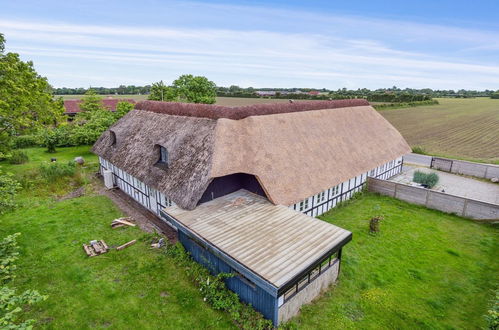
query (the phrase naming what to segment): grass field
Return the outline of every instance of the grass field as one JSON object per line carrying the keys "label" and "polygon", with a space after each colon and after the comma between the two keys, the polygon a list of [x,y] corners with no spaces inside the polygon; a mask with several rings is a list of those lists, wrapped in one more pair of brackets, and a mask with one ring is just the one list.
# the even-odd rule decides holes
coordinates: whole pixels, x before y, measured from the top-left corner
{"label": "grass field", "polygon": [[465,159],[495,163],[499,164],[499,100],[487,98],[459,99],[444,98],[438,100],[441,104],[430,106],[422,106],[413,108],[385,110],[379,112],[399,130],[411,146],[421,146],[430,154]]}
{"label": "grass field", "polygon": [[[48,300],[30,309],[25,316],[39,320],[39,326],[52,329],[93,328],[133,329],[137,328],[166,329],[235,328],[229,316],[212,310],[203,300],[198,290],[188,280],[184,271],[169,257],[149,248],[151,236],[135,228],[110,229],[110,221],[121,215],[110,200],[95,193],[92,184],[88,184],[86,196],[60,201],[56,197],[76,188],[56,182],[39,182],[20,193],[18,210],[0,216],[0,237],[16,232],[23,233],[19,240],[22,249],[17,277],[12,284],[21,289],[34,288],[49,296]],[[496,260],[498,230],[492,227],[381,196],[366,194],[325,215],[323,219],[353,232],[353,240],[345,247],[340,280],[337,285],[312,304],[304,307],[301,315],[291,321],[290,326],[302,329],[358,328],[367,329],[396,328],[479,328],[484,326],[484,315],[498,279],[499,265]],[[81,154],[87,159],[87,173],[96,171],[96,157],[88,152],[89,147],[61,148],[57,154],[48,154],[41,148],[27,149],[31,162],[21,165],[0,164],[1,169],[23,176],[35,171],[40,163],[54,156],[63,162]],[[112,251],[96,258],[86,258],[80,245],[92,239],[103,239],[110,245],[116,245],[138,238],[138,243],[122,251]],[[375,236],[368,234],[368,219],[376,214],[384,214],[380,233]]]}
{"label": "grass field", "polygon": [[[303,308],[301,315],[290,323],[300,329],[329,329],[333,326],[338,329],[475,329],[485,327],[484,317],[499,278],[499,265],[497,261],[498,237],[499,231],[495,228],[386,197],[370,194],[365,194],[343,207],[334,210],[320,218],[353,232],[353,239],[344,249],[340,278],[337,286],[310,305]],[[379,214],[384,215],[378,235],[369,235],[369,218]]]}

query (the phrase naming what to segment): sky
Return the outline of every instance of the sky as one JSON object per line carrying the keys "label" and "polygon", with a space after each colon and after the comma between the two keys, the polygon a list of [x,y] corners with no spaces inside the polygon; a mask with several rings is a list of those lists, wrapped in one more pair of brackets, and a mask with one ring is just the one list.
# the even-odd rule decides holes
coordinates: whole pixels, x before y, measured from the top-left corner
{"label": "sky", "polygon": [[335,89],[380,88],[384,87],[450,89],[499,90],[499,0],[451,1],[443,0],[393,1],[297,1],[293,0],[255,1],[189,1],[127,0],[45,1],[0,0],[0,31],[7,40],[6,51],[19,53],[22,59],[33,61],[38,72],[56,87],[75,87],[133,85],[144,85],[161,80],[169,84],[181,74],[203,75],[221,86],[238,85],[242,87],[302,87]]}

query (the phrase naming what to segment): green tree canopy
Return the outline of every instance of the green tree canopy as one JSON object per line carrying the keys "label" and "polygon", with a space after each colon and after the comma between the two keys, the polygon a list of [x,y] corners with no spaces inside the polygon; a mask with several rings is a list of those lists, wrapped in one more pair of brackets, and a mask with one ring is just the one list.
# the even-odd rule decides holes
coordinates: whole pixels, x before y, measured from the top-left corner
{"label": "green tree canopy", "polygon": [[61,101],[53,99],[51,87],[45,77],[41,77],[36,71],[31,61],[25,62],[21,61],[19,55],[15,53],[4,53],[5,45],[4,35],[0,34],[0,140],[3,148],[0,152],[0,158],[2,157],[11,136],[19,134],[24,131],[35,129],[45,125],[54,125],[63,118],[64,109]]}
{"label": "green tree canopy", "polygon": [[172,86],[166,86],[162,81],[152,84],[149,100],[170,101],[213,104],[216,100],[216,87],[215,83],[202,76],[194,76],[189,74],[181,76],[173,82]]}
{"label": "green tree canopy", "polygon": [[195,76],[188,74],[186,75],[181,75],[178,79],[174,81],[172,86],[176,93],[178,101],[183,102],[199,103],[212,104],[216,102],[216,87],[215,83],[202,76]]}
{"label": "green tree canopy", "polygon": [[173,88],[164,84],[162,80],[160,82],[154,83],[153,83],[151,87],[150,92],[148,99],[150,100],[163,101],[176,101],[176,96],[175,92]]}
{"label": "green tree canopy", "polygon": [[124,101],[122,102],[118,102],[116,107],[115,118],[118,119],[119,119],[125,115],[130,111],[133,110],[134,106],[133,104],[129,102]]}

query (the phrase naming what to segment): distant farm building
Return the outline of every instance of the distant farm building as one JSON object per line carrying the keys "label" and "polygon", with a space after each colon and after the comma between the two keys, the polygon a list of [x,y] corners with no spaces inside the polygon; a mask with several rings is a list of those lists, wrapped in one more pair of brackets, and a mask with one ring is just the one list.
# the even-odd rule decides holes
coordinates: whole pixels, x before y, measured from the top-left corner
{"label": "distant farm building", "polygon": [[403,155],[412,151],[399,132],[364,100],[347,100],[283,103],[235,107],[143,101],[102,135],[92,149],[98,156],[106,185],[118,187],[178,230],[178,238],[195,260],[209,268],[212,273],[227,272],[235,275],[225,281],[228,287],[277,325],[295,315],[303,304],[311,301],[339,277],[342,249],[353,237],[349,231],[314,218],[348,199],[363,188],[369,176],[385,179],[401,172]]}
{"label": "distant farm building", "polygon": [[[65,114],[71,117],[75,116],[79,112],[81,112],[80,105],[83,101],[80,99],[71,99],[69,100],[65,100],[64,102]],[[128,102],[134,104],[137,102],[133,99],[125,99],[107,98],[103,98],[102,101],[103,106],[107,109],[111,111],[116,111],[116,107],[119,102]]]}

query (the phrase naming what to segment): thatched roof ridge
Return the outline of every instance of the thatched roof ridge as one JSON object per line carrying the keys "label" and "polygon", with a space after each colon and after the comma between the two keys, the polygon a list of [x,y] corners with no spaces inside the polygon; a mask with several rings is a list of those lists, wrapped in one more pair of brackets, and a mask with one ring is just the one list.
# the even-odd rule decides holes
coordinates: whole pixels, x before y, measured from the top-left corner
{"label": "thatched roof ridge", "polygon": [[237,120],[252,116],[257,116],[274,114],[298,112],[325,109],[330,109],[359,106],[365,106],[369,105],[368,101],[364,99],[346,99],[342,100],[322,101],[298,101],[291,103],[279,103],[259,104],[231,107],[216,105],[180,103],[174,102],[146,101],[141,101],[136,104],[135,109],[171,115],[217,119],[223,118]]}
{"label": "thatched roof ridge", "polygon": [[[270,200],[275,204],[290,205],[361,174],[410,152],[410,147],[395,128],[370,106],[356,106],[331,109],[280,112],[273,114],[238,117],[249,113],[237,112],[237,120],[218,116],[214,118],[191,115],[200,109],[197,105],[173,105],[159,107],[171,111],[179,108],[183,115],[175,115],[164,112],[136,110],[131,111],[110,128],[116,135],[116,145],[112,146],[109,132],[105,132],[94,145],[93,152],[171,198],[180,208],[193,210],[213,178],[239,173],[251,174],[255,176]],[[159,158],[158,144],[168,149],[171,164],[167,169],[155,165]],[[253,108],[268,110],[267,106]],[[297,109],[289,106],[280,109]]]}

